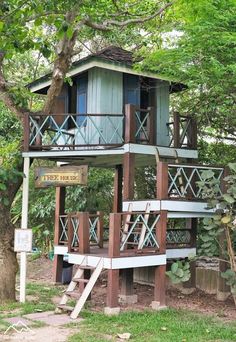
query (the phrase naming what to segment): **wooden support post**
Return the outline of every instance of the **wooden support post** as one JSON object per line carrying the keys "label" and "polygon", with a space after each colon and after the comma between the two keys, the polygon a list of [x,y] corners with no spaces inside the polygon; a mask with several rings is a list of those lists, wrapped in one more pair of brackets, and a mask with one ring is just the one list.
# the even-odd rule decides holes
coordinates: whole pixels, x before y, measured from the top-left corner
{"label": "wooden support post", "polygon": [[154,284],[155,282],[154,293],[154,300],[152,303],[152,308],[156,310],[158,310],[162,309],[166,307],[166,265],[155,266]]}
{"label": "wooden support post", "polygon": [[[123,190],[123,199],[126,200],[133,200],[134,196],[134,189],[135,167],[135,154],[129,153],[125,153],[124,156],[124,163],[123,168],[124,178],[123,185],[124,189]],[[121,289],[121,293],[120,297],[122,301],[126,302],[131,303],[137,302],[137,296],[133,295],[133,270],[134,269],[131,268],[127,269],[123,269],[121,273],[121,283],[122,281]]]}
{"label": "wooden support post", "polygon": [[[56,187],[55,211],[54,235],[54,246],[59,245],[59,241],[61,233],[60,224],[60,215],[63,215],[65,211],[65,197],[66,191],[65,187]],[[53,279],[55,283],[59,283],[62,282],[63,261],[63,256],[61,255],[54,255],[53,268]]]}
{"label": "wooden support post", "polygon": [[164,162],[158,162],[157,165],[156,183],[156,187],[157,199],[159,200],[164,199],[168,199],[168,164]]}
{"label": "wooden support post", "polygon": [[28,152],[29,150],[29,136],[30,132],[29,134],[30,129],[29,124],[29,113],[25,113],[24,116],[24,135],[23,142],[24,152]]}
{"label": "wooden support post", "polygon": [[122,212],[122,187],[123,173],[123,169],[122,165],[117,165],[115,169],[114,186],[114,193],[113,208],[113,212],[115,213]]}
{"label": "wooden support post", "polygon": [[[191,294],[196,288],[196,263],[195,261],[191,261],[190,264],[190,275],[191,273],[190,279],[186,282],[183,283],[183,292],[186,294]],[[190,247],[192,248],[196,248],[197,232],[198,219],[196,218],[188,218],[190,219],[186,219],[186,228],[190,230],[191,238],[190,243]]]}
{"label": "wooden support post", "polygon": [[136,139],[135,137],[136,129],[135,109],[136,108],[135,105],[131,104],[126,104],[125,107],[125,143],[135,143]]}
{"label": "wooden support post", "polygon": [[124,189],[123,190],[123,199],[126,200],[133,200],[134,196],[134,188],[135,168],[135,154],[131,153],[125,153],[124,156],[123,171],[123,175],[124,179],[123,184]]}
{"label": "wooden support post", "polygon": [[155,144],[154,133],[154,129],[155,125],[154,120],[154,107],[150,107],[148,108],[149,112],[149,116],[147,124],[147,128],[149,137],[149,145],[153,145]]}
{"label": "wooden support post", "polygon": [[173,116],[174,128],[173,126],[174,132],[173,138],[174,144],[174,148],[178,148],[182,147],[180,145],[180,116],[178,112],[174,112]]}
{"label": "wooden support post", "polygon": [[[107,306],[105,309],[105,314],[112,315],[120,313],[120,309],[118,306],[119,279],[119,270],[115,270],[109,269],[108,272],[108,277],[107,300]],[[109,236],[109,243],[108,256],[111,258],[118,257],[120,254],[120,239],[121,217],[121,213],[110,213]]]}
{"label": "wooden support post", "polygon": [[103,248],[103,241],[104,225],[104,216],[103,212],[98,211],[97,214],[99,218],[97,228],[98,244],[99,248]]}
{"label": "wooden support post", "polygon": [[[158,310],[162,309],[166,307],[166,265],[160,265],[155,267],[154,284],[154,300],[151,305],[154,310]],[[156,189],[157,199],[161,200],[168,198],[168,164],[163,162],[157,162]],[[162,254],[166,254],[166,241],[167,219],[167,210],[160,210],[160,217],[157,223],[156,228],[156,233],[157,241],[159,244],[159,252]]]}

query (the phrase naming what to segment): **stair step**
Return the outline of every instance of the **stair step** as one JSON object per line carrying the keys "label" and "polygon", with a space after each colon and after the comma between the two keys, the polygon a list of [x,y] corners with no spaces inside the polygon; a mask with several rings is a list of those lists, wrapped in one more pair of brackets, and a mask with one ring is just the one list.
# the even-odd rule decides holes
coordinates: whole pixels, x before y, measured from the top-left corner
{"label": "stair step", "polygon": [[73,291],[66,291],[65,294],[70,297],[75,299],[79,299],[81,294],[77,292]]}
{"label": "stair step", "polygon": [[96,267],[85,265],[80,265],[79,267],[80,269],[89,270],[94,270],[95,268]]}
{"label": "stair step", "polygon": [[89,282],[89,279],[75,278],[73,278],[73,280],[74,282],[87,283]]}
{"label": "stair step", "polygon": [[138,245],[138,242],[128,242],[125,244],[134,245]]}
{"label": "stair step", "polygon": [[65,311],[69,311],[72,312],[74,309],[74,307],[68,306],[64,304],[60,304],[57,306],[60,310],[61,309]]}

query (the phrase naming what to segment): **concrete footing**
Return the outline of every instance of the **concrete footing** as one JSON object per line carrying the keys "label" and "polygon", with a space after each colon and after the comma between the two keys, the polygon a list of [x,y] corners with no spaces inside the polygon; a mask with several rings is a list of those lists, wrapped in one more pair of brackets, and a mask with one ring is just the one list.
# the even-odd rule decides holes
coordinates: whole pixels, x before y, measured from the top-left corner
{"label": "concrete footing", "polygon": [[193,288],[186,288],[188,287],[184,288],[186,287],[181,287],[180,290],[182,294],[189,295],[193,293],[194,291],[195,293],[196,288],[192,287]]}
{"label": "concrete footing", "polygon": [[120,307],[110,308],[112,307],[105,307],[104,310],[104,314],[110,316],[115,315],[119,315],[120,311]]}
{"label": "concrete footing", "polygon": [[157,311],[165,309],[167,309],[167,306],[163,305],[162,304],[161,306],[159,301],[152,301],[151,306],[152,309]]}
{"label": "concrete footing", "polygon": [[119,295],[119,301],[122,303],[129,304],[129,305],[137,303],[138,299],[138,296],[136,295]]}
{"label": "concrete footing", "polygon": [[218,301],[224,301],[229,297],[230,293],[228,292],[223,292],[218,290],[217,293],[216,297]]}

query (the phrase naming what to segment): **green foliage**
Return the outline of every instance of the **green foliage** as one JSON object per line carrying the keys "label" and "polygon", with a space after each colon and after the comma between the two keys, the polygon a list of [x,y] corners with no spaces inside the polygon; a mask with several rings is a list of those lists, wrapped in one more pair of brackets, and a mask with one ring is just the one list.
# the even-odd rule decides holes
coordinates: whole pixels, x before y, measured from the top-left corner
{"label": "green foliage", "polygon": [[208,217],[203,219],[200,225],[200,229],[198,235],[198,255],[211,257],[220,255],[219,254],[219,249],[218,238],[221,231],[222,231],[219,226],[220,225],[221,217],[220,215],[216,215],[213,217]]}
{"label": "green foliage", "polygon": [[[175,96],[172,103],[173,108],[183,113],[195,115],[198,119],[200,130],[203,135],[218,136],[222,137],[227,136],[235,137],[236,118],[235,117],[235,75],[236,71],[235,56],[236,48],[235,39],[236,33],[235,29],[236,19],[235,15],[236,7],[235,0],[224,0],[220,1],[210,0],[181,0],[175,2],[168,14],[166,25],[166,36],[161,31],[162,45],[158,44],[154,52],[150,54],[150,47],[143,48],[141,54],[146,56],[145,62],[143,63],[142,67],[161,74],[168,79],[180,81],[188,86],[188,90]],[[171,34],[174,35],[175,39],[171,39]]]}
{"label": "green foliage", "polygon": [[170,271],[167,271],[166,273],[170,278],[173,284],[177,284],[188,281],[189,280],[191,275],[190,271],[190,267],[189,262],[185,261],[181,261],[179,260],[173,263],[172,263]]}
{"label": "green foliage", "polygon": [[226,279],[227,281],[226,280],[227,286],[228,284],[231,288],[231,292],[235,295],[236,295],[236,272],[235,272],[230,269],[229,268],[226,272],[222,272],[221,274],[222,278]]}

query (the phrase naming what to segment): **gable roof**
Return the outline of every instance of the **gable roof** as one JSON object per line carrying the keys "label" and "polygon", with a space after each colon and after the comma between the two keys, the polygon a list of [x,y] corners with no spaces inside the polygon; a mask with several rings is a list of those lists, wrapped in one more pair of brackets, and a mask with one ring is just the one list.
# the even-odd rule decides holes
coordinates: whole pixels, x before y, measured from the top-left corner
{"label": "gable roof", "polygon": [[[93,67],[99,67],[120,72],[128,73],[160,80],[169,81],[171,85],[172,91],[179,91],[186,87],[182,84],[174,82],[166,78],[161,76],[154,73],[139,71],[133,68],[134,63],[139,61],[134,59],[133,53],[117,46],[110,46],[95,53],[91,54],[72,63],[71,67],[67,74],[68,77],[72,77]],[[49,73],[28,84],[27,87],[33,92],[42,93],[46,93],[47,88],[50,86],[52,73]]]}

